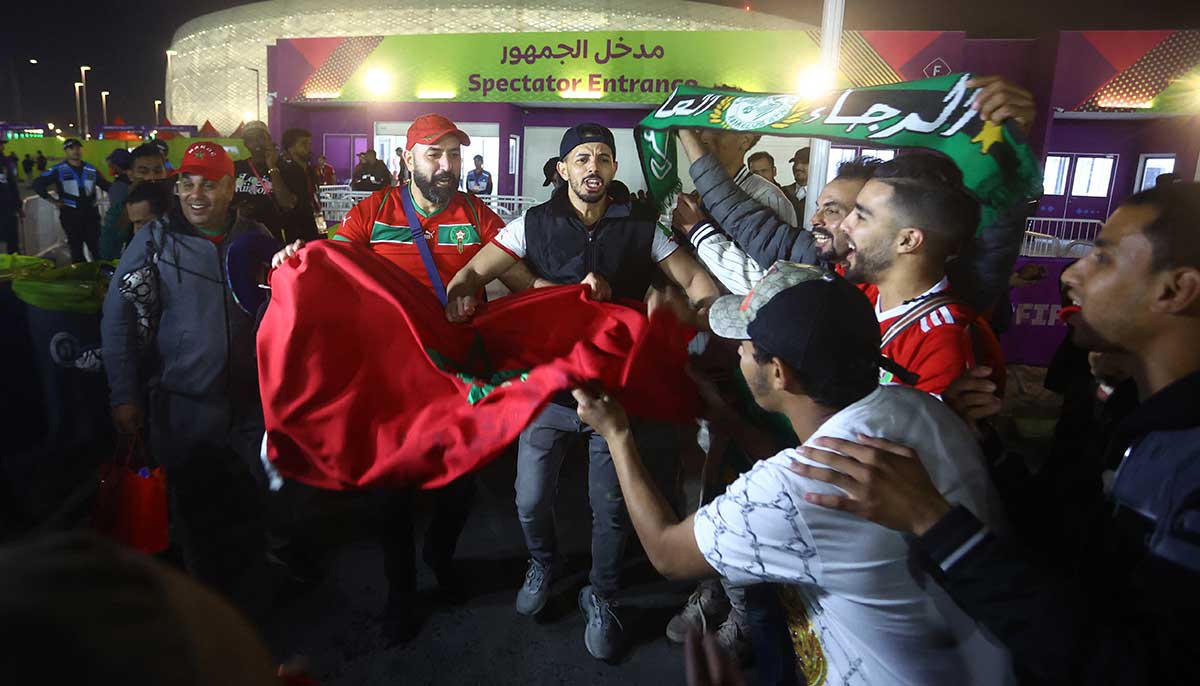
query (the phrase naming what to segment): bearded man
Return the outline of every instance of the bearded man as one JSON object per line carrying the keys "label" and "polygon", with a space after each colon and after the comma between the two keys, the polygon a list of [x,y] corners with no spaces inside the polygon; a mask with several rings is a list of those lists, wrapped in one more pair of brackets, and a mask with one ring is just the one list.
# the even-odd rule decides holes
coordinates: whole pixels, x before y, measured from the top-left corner
{"label": "bearded man", "polygon": [[[461,147],[470,144],[469,136],[443,115],[429,114],[417,118],[408,129],[404,160],[413,177],[409,184],[385,187],[360,201],[346,216],[333,240],[363,245],[400,268],[436,292],[417,245],[403,203],[410,198],[442,287],[503,229],[505,222],[477,197],[458,191],[462,168]],[[383,519],[379,534],[385,549],[385,571],[389,581],[389,597],[385,615],[385,629],[391,638],[410,639],[419,625],[419,617],[414,615],[416,572],[409,492],[400,491],[379,497]],[[475,481],[469,474],[434,492],[435,513],[424,543],[423,558],[435,572],[442,592],[452,597],[460,595],[463,583],[452,563],[455,547],[474,501]],[[530,287],[534,277],[522,264],[500,278],[511,291],[518,291]],[[295,241],[273,257],[273,268],[300,251],[305,241]],[[371,336],[379,332],[363,331],[358,335]]]}

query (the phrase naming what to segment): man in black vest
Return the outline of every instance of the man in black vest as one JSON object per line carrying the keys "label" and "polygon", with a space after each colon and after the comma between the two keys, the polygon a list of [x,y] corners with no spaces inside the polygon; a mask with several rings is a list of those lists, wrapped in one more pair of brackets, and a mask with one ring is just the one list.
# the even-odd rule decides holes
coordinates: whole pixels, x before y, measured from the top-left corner
{"label": "man in black vest", "polygon": [[[568,130],[562,138],[557,173],[565,182],[550,199],[509,224],[456,275],[448,287],[447,317],[453,322],[463,322],[475,313],[475,293],[518,261],[523,261],[534,275],[529,288],[581,283],[588,285],[595,300],[643,300],[658,270],[684,289],[692,301],[705,308],[719,293],[716,285],[693,257],[677,247],[667,230],[659,228],[654,210],[632,203],[628,188],[614,180],[617,169],[613,134],[598,124],[582,124]],[[582,590],[578,600],[587,620],[584,645],[596,659],[613,659],[621,644],[621,627],[614,613],[613,598],[619,587],[619,570],[629,532],[628,520],[609,449],[603,437],[579,420],[573,400],[568,393],[555,400],[520,436],[516,496],[519,518],[532,559],[516,602],[517,612],[533,616],[546,605],[555,573],[559,571],[553,512],[557,476],[571,438],[585,436],[589,445],[589,497],[593,514],[591,584]],[[633,431],[649,454],[662,454],[646,444],[652,437],[670,440],[669,427],[643,423]]]}

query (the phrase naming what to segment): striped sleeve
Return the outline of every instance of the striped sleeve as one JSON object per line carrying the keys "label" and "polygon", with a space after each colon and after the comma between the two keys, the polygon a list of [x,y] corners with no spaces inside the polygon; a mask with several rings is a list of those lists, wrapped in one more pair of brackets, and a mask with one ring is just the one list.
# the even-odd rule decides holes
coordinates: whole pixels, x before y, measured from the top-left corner
{"label": "striped sleeve", "polygon": [[762,280],[765,270],[734,242],[710,222],[704,221],[689,234],[689,240],[696,249],[697,258],[721,284],[734,295],[746,295]]}

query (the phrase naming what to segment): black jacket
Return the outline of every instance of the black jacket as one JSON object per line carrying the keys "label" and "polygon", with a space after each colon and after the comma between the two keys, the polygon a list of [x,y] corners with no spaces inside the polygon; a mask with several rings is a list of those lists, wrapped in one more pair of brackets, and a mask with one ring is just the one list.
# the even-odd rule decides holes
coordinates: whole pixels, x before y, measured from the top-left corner
{"label": "black jacket", "polygon": [[529,209],[524,218],[526,245],[525,263],[537,276],[556,283],[571,284],[581,282],[591,271],[605,278],[611,286],[614,299],[643,300],[657,270],[652,255],[654,232],[658,230],[656,213],[644,206],[632,204],[630,195],[625,185],[614,182],[611,188],[611,201],[603,217],[589,230],[577,216],[567,196],[567,186],[560,187],[549,201]]}
{"label": "black jacket", "polygon": [[958,506],[913,544],[926,564],[960,606],[1010,648],[1018,664],[1043,684],[1169,684],[1200,683],[1200,653],[1193,644],[1200,628],[1200,375],[1197,371],[1152,396],[1119,425],[1108,452],[1123,456],[1110,499],[1098,492],[1079,531],[1062,538],[1056,564],[1038,558],[1017,542],[991,534],[967,509]]}
{"label": "black jacket", "polygon": [[394,184],[394,178],[383,161],[377,159],[369,162],[360,162],[354,169],[352,173],[351,188],[356,191],[375,191]]}

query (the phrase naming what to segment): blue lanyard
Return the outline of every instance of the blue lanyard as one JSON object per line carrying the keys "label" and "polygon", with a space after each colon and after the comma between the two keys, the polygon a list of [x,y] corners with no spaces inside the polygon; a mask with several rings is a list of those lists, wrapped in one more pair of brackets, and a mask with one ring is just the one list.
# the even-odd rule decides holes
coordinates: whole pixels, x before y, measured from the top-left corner
{"label": "blue lanyard", "polygon": [[402,204],[410,227],[411,234],[420,254],[435,293],[444,308],[448,302],[446,290],[435,264],[429,247],[425,239],[424,230],[421,226],[418,215],[413,204],[410,188],[400,188]]}

